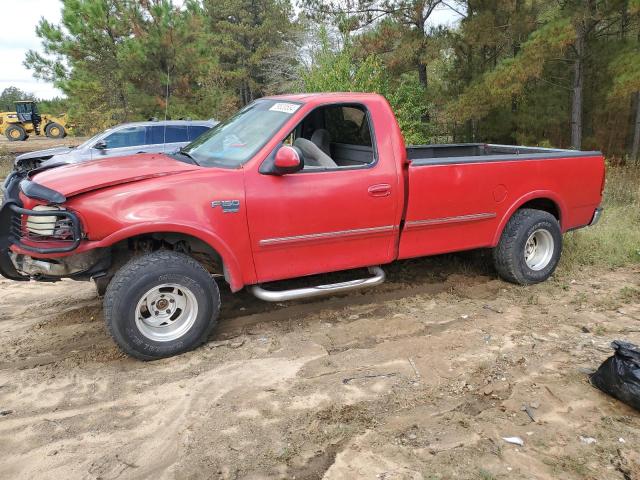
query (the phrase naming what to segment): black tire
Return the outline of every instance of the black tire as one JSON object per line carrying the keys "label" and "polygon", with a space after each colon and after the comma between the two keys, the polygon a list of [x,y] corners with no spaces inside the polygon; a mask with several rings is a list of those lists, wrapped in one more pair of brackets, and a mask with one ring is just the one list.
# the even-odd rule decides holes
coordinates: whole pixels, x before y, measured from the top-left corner
{"label": "black tire", "polygon": [[[191,350],[204,342],[216,324],[219,315],[220,299],[218,287],[208,272],[194,259],[184,254],[170,251],[157,251],[132,259],[117,271],[107,288],[104,300],[104,310],[105,320],[109,333],[124,352],[140,360],[150,360],[172,356]],[[152,337],[155,333],[145,333],[144,329],[159,331],[158,328],[166,328],[167,325],[148,327],[138,309],[139,302],[143,303],[142,312],[146,311],[150,320],[156,319],[145,308],[149,305],[150,291],[169,284],[175,285],[187,292],[182,295],[187,298],[192,297],[197,305],[197,314],[189,327],[177,338],[158,341]]]}
{"label": "black tire", "polygon": [[[551,214],[545,211],[533,209],[519,209],[509,220],[493,253],[495,267],[500,277],[507,281],[522,285],[529,285],[545,281],[552,275],[556,268],[560,259],[562,248],[562,236],[558,220]],[[539,264],[541,268],[533,269],[527,264],[525,250],[527,242],[534,233],[540,231],[535,237],[541,236],[546,239],[552,238],[553,242],[546,250],[552,249],[547,261],[541,260]]]}
{"label": "black tire", "polygon": [[23,141],[27,139],[27,135],[26,131],[22,125],[14,124],[7,127],[5,131],[6,137],[11,141]]}
{"label": "black tire", "polygon": [[65,128],[61,125],[55,122],[49,122],[45,127],[45,135],[50,138],[65,138],[66,134]]}

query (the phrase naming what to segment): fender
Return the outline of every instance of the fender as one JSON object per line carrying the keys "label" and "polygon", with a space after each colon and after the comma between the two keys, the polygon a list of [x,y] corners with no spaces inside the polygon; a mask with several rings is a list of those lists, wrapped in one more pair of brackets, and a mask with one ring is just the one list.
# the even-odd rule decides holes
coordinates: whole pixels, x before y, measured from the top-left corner
{"label": "fender", "polygon": [[567,209],[565,204],[558,194],[552,191],[546,190],[537,190],[528,193],[517,199],[502,217],[491,245],[493,248],[497,245],[504,229],[507,223],[514,213],[526,203],[532,200],[541,199],[551,200],[557,207],[559,214],[560,230],[564,232],[563,223],[565,221]]}
{"label": "fender", "polygon": [[[255,271],[246,272],[246,278],[243,273],[236,256],[226,243],[221,240],[219,236],[212,233],[205,232],[201,229],[187,224],[165,223],[143,223],[124,228],[100,240],[90,241],[85,240],[70,254],[79,254],[95,248],[107,248],[120,241],[143,234],[164,233],[175,233],[188,235],[198,239],[208,245],[220,255],[228,277],[230,287],[233,292],[239,291],[247,284],[256,283]],[[37,255],[37,258],[62,258],[69,255],[69,253],[50,253]],[[11,245],[10,250],[15,253],[30,256],[34,256],[32,252],[23,249],[16,245]]]}
{"label": "fender", "polygon": [[[200,228],[187,224],[165,223],[144,223],[130,226],[117,231],[101,240],[88,242],[89,248],[94,248],[109,247],[118,242],[138,235],[158,233],[178,233],[188,235],[203,241],[218,253],[222,259],[225,268],[228,273],[230,287],[233,292],[241,290],[246,283],[238,261],[236,256],[229,246],[216,234],[204,231]],[[255,272],[251,272],[247,281],[252,282],[251,277],[255,277]]]}

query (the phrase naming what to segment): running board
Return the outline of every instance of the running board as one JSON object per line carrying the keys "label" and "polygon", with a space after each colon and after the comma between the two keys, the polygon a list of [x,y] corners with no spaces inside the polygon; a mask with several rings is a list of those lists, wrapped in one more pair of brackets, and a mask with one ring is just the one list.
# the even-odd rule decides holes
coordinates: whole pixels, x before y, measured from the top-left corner
{"label": "running board", "polygon": [[364,279],[360,279],[312,287],[279,291],[264,290],[260,285],[254,285],[250,287],[251,292],[258,298],[265,301],[276,302],[294,300],[345,292],[362,288],[377,286],[385,281],[385,273],[379,266],[369,267],[369,272],[375,276]]}

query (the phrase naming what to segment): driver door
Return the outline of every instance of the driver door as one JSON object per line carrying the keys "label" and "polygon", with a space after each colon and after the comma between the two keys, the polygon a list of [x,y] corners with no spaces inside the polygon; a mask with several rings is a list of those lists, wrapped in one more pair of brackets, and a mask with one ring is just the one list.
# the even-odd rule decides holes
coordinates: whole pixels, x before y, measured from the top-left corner
{"label": "driver door", "polygon": [[[363,165],[343,165],[336,168],[302,170],[296,173],[278,176],[260,174],[258,168],[247,171],[245,175],[247,212],[254,260],[258,281],[263,282],[387,263],[392,260],[397,231],[395,221],[400,190],[397,186],[397,174],[394,160],[377,158],[369,137],[370,164]],[[319,116],[314,110],[315,127],[335,131],[350,131],[344,126],[323,124],[327,115]],[[363,115],[364,121],[369,121],[368,116]]]}

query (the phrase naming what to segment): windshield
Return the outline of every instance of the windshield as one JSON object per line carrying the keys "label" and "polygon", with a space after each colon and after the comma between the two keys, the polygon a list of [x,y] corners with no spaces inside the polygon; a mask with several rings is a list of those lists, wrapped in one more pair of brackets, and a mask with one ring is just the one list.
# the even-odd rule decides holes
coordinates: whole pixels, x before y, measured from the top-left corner
{"label": "windshield", "polygon": [[112,129],[113,128],[109,128],[95,135],[76,147],[74,147],[80,149],[93,146],[93,143],[101,136],[106,133],[111,131]]}
{"label": "windshield", "polygon": [[253,157],[273,136],[285,123],[301,105],[297,103],[272,100],[258,100],[247,106],[226,122],[222,122],[187,146],[182,151],[189,155],[201,166],[218,166],[232,168],[237,168]]}

